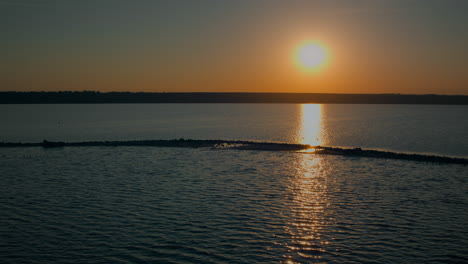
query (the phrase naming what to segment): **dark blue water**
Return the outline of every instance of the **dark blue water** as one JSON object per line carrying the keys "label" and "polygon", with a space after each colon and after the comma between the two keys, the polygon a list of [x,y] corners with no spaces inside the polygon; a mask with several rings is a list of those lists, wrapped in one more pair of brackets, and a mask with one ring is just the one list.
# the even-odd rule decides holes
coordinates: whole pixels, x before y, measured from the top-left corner
{"label": "dark blue water", "polygon": [[[468,262],[468,227],[468,172],[465,166],[430,164],[406,161],[316,155],[305,153],[250,151],[205,148],[197,149],[134,147],[79,147],[56,149],[28,148],[0,148],[0,263],[461,263]],[[349,144],[361,144],[367,136],[372,147],[381,148],[395,140],[387,135],[374,135],[375,131],[395,131],[403,143],[395,148],[413,147],[417,152],[437,152],[467,156],[463,146],[466,134],[449,129],[467,127],[464,119],[455,120],[456,113],[466,108],[448,107],[439,119],[452,116],[453,121],[445,121],[444,129],[430,127],[432,118],[423,116],[429,106],[414,110],[415,106],[384,106],[356,106],[354,114],[348,113],[353,106],[342,106],[248,105],[240,111],[237,106],[186,105],[191,110],[168,114],[167,121],[155,108],[175,106],[123,105],[118,115],[101,122],[116,106],[40,106],[39,110],[28,113],[32,106],[8,106],[22,109],[8,116],[23,116],[12,121],[0,131],[17,131],[3,134],[4,140],[39,141],[42,133],[65,140],[131,139],[168,137],[171,128],[176,136],[191,134],[201,138],[218,138],[225,130],[230,136],[226,139],[240,137],[245,130],[247,139],[270,140],[286,141],[287,137],[296,138],[295,142],[338,142],[346,137],[353,139],[356,134],[365,135]],[[440,138],[446,145],[455,140],[459,145],[433,151],[441,142],[421,144],[409,131],[417,132],[417,124],[426,130],[419,139],[445,134],[452,138]],[[56,124],[57,117],[77,108],[87,114],[76,113],[75,123]],[[41,112],[55,107],[63,109],[36,121]],[[378,128],[380,112],[387,112],[386,116],[381,113],[384,128]],[[413,122],[395,117],[404,112]],[[282,123],[277,119],[286,117],[286,113],[296,114]],[[407,130],[396,128],[397,124],[406,124]],[[263,116],[266,123],[253,122]],[[90,114],[97,109],[102,110],[95,116]],[[342,126],[355,123],[356,128]],[[189,124],[197,124],[191,132]],[[358,122],[367,112],[367,118]],[[207,118],[201,114],[205,109]]]}

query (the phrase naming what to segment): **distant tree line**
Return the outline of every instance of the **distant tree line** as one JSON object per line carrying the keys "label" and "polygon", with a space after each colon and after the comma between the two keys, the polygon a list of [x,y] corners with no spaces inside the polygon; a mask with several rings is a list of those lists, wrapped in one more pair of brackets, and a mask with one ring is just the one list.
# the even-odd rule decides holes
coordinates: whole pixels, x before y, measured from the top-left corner
{"label": "distant tree line", "polygon": [[315,93],[173,93],[125,92],[74,91],[69,91],[47,92],[42,91],[40,92],[0,92],[0,104],[75,104],[112,103],[310,103],[333,104],[433,104],[456,105],[468,105],[468,96],[464,95],[437,95],[433,94],[419,95],[397,94],[337,94]]}

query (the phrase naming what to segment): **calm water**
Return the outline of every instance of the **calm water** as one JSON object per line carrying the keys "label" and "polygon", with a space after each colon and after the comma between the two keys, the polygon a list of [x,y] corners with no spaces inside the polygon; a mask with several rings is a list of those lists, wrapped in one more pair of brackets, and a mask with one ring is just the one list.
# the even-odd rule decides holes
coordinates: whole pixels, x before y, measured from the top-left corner
{"label": "calm water", "polygon": [[[444,165],[365,158],[322,156],[304,153],[137,147],[82,147],[57,149],[28,148],[20,149],[0,149],[0,263],[461,263],[468,262],[468,168],[458,165]],[[467,106],[355,105],[28,105],[0,105],[0,141],[38,142],[43,139],[72,141],[91,140],[121,140],[171,138],[210,138],[278,141],[436,153],[447,155],[468,156]]]}
{"label": "calm water", "polygon": [[412,152],[434,153],[447,155],[468,157],[468,106],[406,105],[323,105],[259,104],[113,104],[107,105],[97,104],[95,105],[0,105],[0,141],[40,142],[45,139],[55,141],[122,140],[191,138],[196,139],[236,139],[289,142],[352,147],[360,147]]}

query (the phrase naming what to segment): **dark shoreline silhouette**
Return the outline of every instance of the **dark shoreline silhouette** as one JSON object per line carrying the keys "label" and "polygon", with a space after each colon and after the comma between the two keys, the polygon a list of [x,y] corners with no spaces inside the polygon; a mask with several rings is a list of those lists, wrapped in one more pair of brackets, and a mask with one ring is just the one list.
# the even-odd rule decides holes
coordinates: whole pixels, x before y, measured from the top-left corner
{"label": "dark shoreline silhouette", "polygon": [[61,92],[0,92],[0,104],[92,104],[115,103],[292,103],[297,104],[308,103],[331,104],[431,104],[454,105],[468,105],[468,95],[438,95],[430,94],[422,95],[400,94],[338,94],[316,93],[161,93],[139,92],[107,92],[103,93],[94,91],[65,91]]}
{"label": "dark shoreline silhouette", "polygon": [[121,146],[168,147],[196,148],[207,147],[215,149],[228,149],[251,150],[274,151],[297,151],[314,150],[307,153],[322,155],[335,155],[377,158],[394,159],[447,164],[457,164],[468,165],[468,159],[442,156],[417,154],[400,153],[387,151],[367,150],[359,148],[350,149],[333,147],[315,146],[304,144],[261,142],[237,140],[201,140],[185,139],[166,140],[151,140],[129,141],[100,141],[78,142],[54,142],[45,140],[41,143],[25,143],[1,142],[0,147],[6,148],[29,147],[57,148],[66,147],[117,147]]}

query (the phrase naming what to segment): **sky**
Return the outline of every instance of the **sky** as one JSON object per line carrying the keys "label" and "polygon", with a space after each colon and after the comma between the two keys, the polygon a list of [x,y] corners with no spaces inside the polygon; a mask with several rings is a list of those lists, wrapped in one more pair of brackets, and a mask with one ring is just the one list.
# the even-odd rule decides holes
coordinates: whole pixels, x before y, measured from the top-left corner
{"label": "sky", "polygon": [[[92,90],[96,91],[195,92],[375,93],[430,94],[468,94],[468,1],[461,0],[266,0],[77,0],[0,0],[0,91],[71,91]],[[294,61],[294,52],[304,41],[317,41],[328,50],[328,64],[316,72],[304,72]]]}

